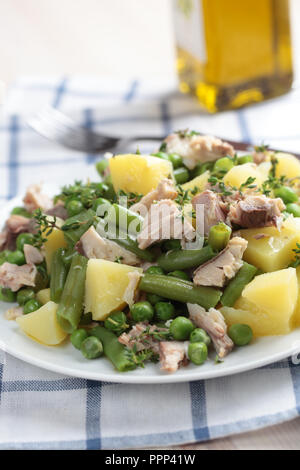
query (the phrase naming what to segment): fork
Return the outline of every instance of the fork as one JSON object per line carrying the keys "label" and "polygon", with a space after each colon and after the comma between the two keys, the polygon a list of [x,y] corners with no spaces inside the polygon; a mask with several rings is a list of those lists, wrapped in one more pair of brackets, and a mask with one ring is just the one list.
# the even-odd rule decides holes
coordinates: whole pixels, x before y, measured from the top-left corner
{"label": "fork", "polygon": [[[100,133],[81,126],[69,117],[58,110],[49,106],[38,113],[27,121],[28,125],[41,135],[68,148],[79,151],[94,154],[115,150],[117,148],[124,148],[129,144],[133,142],[144,141],[158,141],[162,142],[166,136],[150,135],[141,135],[125,137],[116,136],[112,136]],[[254,145],[249,142],[234,141],[226,139],[226,141],[233,146],[235,150],[242,151],[247,151]],[[292,153],[300,159],[300,154]],[[278,149],[269,149],[279,151]]]}
{"label": "fork", "polygon": [[65,147],[82,152],[93,153],[100,153],[120,147],[125,146],[132,142],[143,141],[163,141],[166,136],[150,135],[142,135],[126,137],[111,136],[106,134],[99,133],[79,125],[69,117],[56,109],[52,107],[47,107],[35,115],[28,119],[27,124],[40,134],[50,140],[58,143]]}

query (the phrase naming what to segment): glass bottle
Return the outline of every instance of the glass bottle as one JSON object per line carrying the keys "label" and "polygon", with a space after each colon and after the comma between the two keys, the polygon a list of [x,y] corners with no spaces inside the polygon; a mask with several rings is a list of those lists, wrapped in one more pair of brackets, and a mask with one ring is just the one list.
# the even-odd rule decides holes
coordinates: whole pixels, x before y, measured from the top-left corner
{"label": "glass bottle", "polygon": [[175,30],[177,45],[177,67],[179,78],[179,87],[182,92],[196,95],[201,104],[210,112],[241,107],[250,103],[257,102],[283,94],[291,88],[293,76],[291,36],[289,18],[289,0],[173,0],[174,7]]}

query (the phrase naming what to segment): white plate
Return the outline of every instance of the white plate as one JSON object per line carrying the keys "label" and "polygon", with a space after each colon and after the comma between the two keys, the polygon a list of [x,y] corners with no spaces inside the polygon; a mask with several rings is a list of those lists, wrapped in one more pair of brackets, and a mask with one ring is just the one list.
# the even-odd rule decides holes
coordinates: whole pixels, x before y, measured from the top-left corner
{"label": "white plate", "polygon": [[[108,382],[131,383],[141,384],[183,382],[204,379],[216,378],[239,373],[266,365],[288,357],[300,350],[300,328],[285,336],[268,337],[255,340],[250,346],[235,349],[221,364],[214,364],[215,353],[211,355],[211,359],[201,367],[191,365],[182,368],[174,374],[170,375],[161,372],[158,365],[150,364],[144,368],[122,374],[115,372],[109,361],[104,358],[96,360],[85,360],[80,352],[74,349],[70,343],[55,347],[45,347],[28,338],[18,327],[16,322],[6,320],[3,313],[10,305],[0,302],[0,348],[10,354],[24,361],[39,367],[55,372],[71,376],[94,380],[99,380]],[[12,208],[21,203],[21,197],[8,202],[0,212],[0,226],[4,223]],[[53,188],[48,188],[49,192],[53,193]]]}

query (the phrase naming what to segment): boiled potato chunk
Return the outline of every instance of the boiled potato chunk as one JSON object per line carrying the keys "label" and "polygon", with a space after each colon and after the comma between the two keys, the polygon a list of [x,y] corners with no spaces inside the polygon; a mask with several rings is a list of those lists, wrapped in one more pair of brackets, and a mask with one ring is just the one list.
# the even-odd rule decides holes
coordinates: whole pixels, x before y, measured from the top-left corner
{"label": "boiled potato chunk", "polygon": [[52,346],[60,344],[65,339],[67,335],[61,328],[57,320],[56,314],[57,308],[57,304],[51,301],[50,301],[34,312],[18,317],[16,320],[20,327],[24,332],[35,340],[45,345]]}
{"label": "boiled potato chunk", "polygon": [[300,232],[297,227],[297,223],[294,223],[290,217],[288,223],[284,223],[280,231],[274,227],[268,227],[252,229],[244,229],[240,230],[241,236],[248,241],[248,245],[244,255],[244,260],[266,272],[276,271],[283,268],[287,267],[294,258],[294,254],[292,250],[296,247],[296,243],[300,241]]}
{"label": "boiled potato chunk", "polygon": [[173,179],[173,167],[170,161],[164,160],[157,157],[146,155],[126,154],[124,155],[117,155],[109,160],[109,166],[113,185],[116,192],[120,190],[127,192],[131,192],[145,195],[146,194],[157,187],[158,183],[164,178],[169,178]]}
{"label": "boiled potato chunk", "polygon": [[290,319],[295,309],[298,297],[298,285],[296,272],[295,268],[290,267],[285,269],[269,273],[262,274],[257,276],[246,286],[242,292],[242,297],[248,301],[256,305],[258,309],[266,312],[273,317],[273,322],[282,321],[283,318]]}
{"label": "boiled potato chunk", "polygon": [[99,321],[105,320],[105,319],[112,311],[123,308],[126,304],[123,299],[124,294],[129,282],[128,273],[136,271],[142,274],[142,269],[100,259],[90,259],[88,262],[86,277],[85,302],[85,312],[91,312],[94,320]]}
{"label": "boiled potato chunk", "polygon": [[[195,188],[195,191],[193,195],[203,192],[207,184],[208,180],[210,176],[210,172],[208,171],[207,171],[202,174],[196,177],[190,181],[182,185],[183,190],[194,190]],[[196,190],[197,187],[197,192]]]}
{"label": "boiled potato chunk", "polygon": [[276,167],[276,177],[285,176],[288,178],[292,178],[299,177],[300,175],[300,162],[294,155],[286,153],[280,152],[275,154],[275,156],[278,162],[277,166]]}
{"label": "boiled potato chunk", "polygon": [[[45,253],[45,257],[46,261],[48,274],[50,273],[52,260],[54,254],[57,249],[62,248],[66,248],[67,244],[65,240],[63,231],[58,228],[54,228],[50,235],[46,236],[47,240],[44,244]],[[56,224],[59,228],[60,227],[65,223],[62,219],[56,218]]]}
{"label": "boiled potato chunk", "polygon": [[296,268],[298,284],[298,297],[297,302],[292,320],[293,324],[293,327],[299,327],[300,325],[300,266],[297,268]]}
{"label": "boiled potato chunk", "polygon": [[258,309],[256,305],[241,299],[243,302],[238,301],[234,307],[235,308],[227,307],[223,307],[220,309],[225,319],[226,323],[229,327],[234,324],[239,323],[249,325],[252,329],[255,337],[259,337],[276,335],[287,334],[291,331],[290,318],[284,315],[275,318],[269,313]]}
{"label": "boiled potato chunk", "polygon": [[235,166],[230,169],[226,174],[223,179],[225,184],[231,186],[238,188],[244,183],[245,183],[250,176],[255,178],[254,184],[258,186],[262,185],[263,179],[264,179],[262,175],[259,171],[257,165],[253,163],[246,163],[244,164]]}
{"label": "boiled potato chunk", "polygon": [[36,298],[42,305],[43,305],[49,302],[50,300],[50,288],[45,288],[47,289],[43,289],[38,292],[37,291]]}

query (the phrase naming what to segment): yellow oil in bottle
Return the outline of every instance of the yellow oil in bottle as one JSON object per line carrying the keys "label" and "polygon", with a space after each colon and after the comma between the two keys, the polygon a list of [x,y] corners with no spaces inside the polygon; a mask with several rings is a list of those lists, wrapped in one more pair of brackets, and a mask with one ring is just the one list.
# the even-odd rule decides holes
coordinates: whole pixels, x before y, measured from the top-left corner
{"label": "yellow oil in bottle", "polygon": [[291,37],[289,19],[289,0],[174,0],[175,28],[177,44],[177,65],[180,90],[185,93],[191,93],[196,95],[201,104],[210,112],[241,107],[250,103],[257,102],[283,94],[290,89],[293,77]]}

